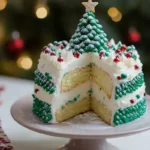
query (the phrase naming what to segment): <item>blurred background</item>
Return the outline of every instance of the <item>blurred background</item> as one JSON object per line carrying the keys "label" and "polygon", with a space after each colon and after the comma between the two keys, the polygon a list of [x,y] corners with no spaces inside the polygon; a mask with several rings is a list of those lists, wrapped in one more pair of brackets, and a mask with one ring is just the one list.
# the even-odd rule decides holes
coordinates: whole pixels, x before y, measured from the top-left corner
{"label": "blurred background", "polygon": [[[80,3],[87,0],[18,0],[0,0],[0,75],[3,75],[16,77],[29,79],[33,80],[34,73],[41,50],[43,47],[45,45],[56,40],[69,40],[71,36],[74,32],[80,19],[85,11],[85,9]],[[96,0],[100,3],[96,8],[96,16],[100,21],[104,28],[104,30],[108,35],[108,39],[114,38],[117,43],[119,40],[128,45],[134,44],[137,48],[141,56],[141,59],[144,65],[144,71],[146,79],[147,86],[147,90],[149,93],[150,81],[149,77],[150,75],[150,48],[149,44],[150,34],[150,12],[149,8],[150,4],[150,0]]]}

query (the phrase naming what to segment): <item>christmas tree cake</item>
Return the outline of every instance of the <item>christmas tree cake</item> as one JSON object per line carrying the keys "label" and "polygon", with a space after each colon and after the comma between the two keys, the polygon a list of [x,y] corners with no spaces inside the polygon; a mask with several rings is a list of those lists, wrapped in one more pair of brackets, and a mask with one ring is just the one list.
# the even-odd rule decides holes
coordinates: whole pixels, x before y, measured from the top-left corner
{"label": "christmas tree cake", "polygon": [[143,116],[146,111],[145,86],[144,77],[142,70],[142,64],[139,58],[139,54],[134,46],[126,46],[120,42],[116,45],[113,41],[108,41],[107,34],[103,31],[103,27],[96,18],[94,13],[95,7],[98,3],[90,1],[82,3],[86,8],[86,12],[82,17],[74,34],[69,42],[65,41],[51,43],[44,47],[42,51],[37,69],[35,72],[35,91],[33,95],[34,102],[33,103],[33,112],[41,121],[48,123],[55,123],[64,121],[77,115],[91,110],[107,123],[114,126],[124,124],[130,122]]}

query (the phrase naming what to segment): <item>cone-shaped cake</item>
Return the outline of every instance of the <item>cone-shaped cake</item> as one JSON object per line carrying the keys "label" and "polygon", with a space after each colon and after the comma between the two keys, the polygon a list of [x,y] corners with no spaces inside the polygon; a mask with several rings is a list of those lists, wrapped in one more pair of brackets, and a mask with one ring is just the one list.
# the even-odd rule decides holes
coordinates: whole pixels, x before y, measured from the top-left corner
{"label": "cone-shaped cake", "polygon": [[142,64],[139,58],[139,56],[134,46],[129,46],[123,45],[120,41],[117,45],[112,41],[108,42],[107,35],[103,30],[103,27],[95,17],[94,12],[96,4],[98,3],[90,1],[83,3],[86,8],[86,12],[81,19],[76,30],[69,43],[65,41],[51,43],[44,47],[40,57],[38,66],[35,72],[35,91],[33,97],[34,101],[33,106],[33,113],[38,116],[41,121],[48,123],[55,123],[64,121],[82,113],[92,110],[102,119],[109,124],[115,126],[130,122],[142,116],[146,111],[145,89],[144,76],[142,69]]}

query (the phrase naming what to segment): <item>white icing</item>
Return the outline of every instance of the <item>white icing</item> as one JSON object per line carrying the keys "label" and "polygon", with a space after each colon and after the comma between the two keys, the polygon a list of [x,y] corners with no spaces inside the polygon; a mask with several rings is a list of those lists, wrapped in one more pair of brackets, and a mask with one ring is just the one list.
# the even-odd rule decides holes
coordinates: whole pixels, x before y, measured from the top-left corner
{"label": "white icing", "polygon": [[[136,91],[135,92],[124,97],[116,101],[114,99],[115,91],[115,87],[122,82],[126,82],[132,80],[138,74],[142,71],[142,64],[139,58],[137,51],[133,51],[135,52],[133,53],[137,55],[137,59],[135,61],[132,57],[130,59],[125,56],[124,55],[120,56],[120,62],[116,63],[115,64],[114,60],[116,56],[115,51],[111,50],[110,51],[110,56],[108,57],[104,57],[101,59],[99,58],[99,54],[95,53],[85,53],[79,56],[79,58],[75,58],[70,50],[69,52],[68,50],[70,46],[68,43],[67,47],[62,50],[59,46],[57,47],[56,48],[56,56],[50,56],[50,53],[46,54],[42,51],[39,61],[38,69],[39,69],[41,73],[45,74],[46,72],[50,73],[52,77],[52,81],[55,85],[56,86],[56,90],[54,94],[50,95],[46,92],[40,87],[36,85],[34,86],[40,91],[35,94],[39,99],[44,101],[50,104],[52,104],[52,108],[53,120],[50,122],[56,122],[55,117],[55,113],[57,109],[61,108],[61,106],[65,104],[67,101],[72,100],[79,94],[80,94],[80,99],[78,100],[85,98],[87,95],[88,97],[87,92],[90,88],[91,85],[92,87],[94,92],[93,94],[98,101],[99,99],[102,103],[106,104],[109,109],[114,113],[117,109],[121,108],[125,108],[131,105],[130,100],[134,99],[136,104],[139,100],[134,97],[138,94],[139,94],[143,95],[145,91],[145,85],[144,85]],[[109,74],[113,82],[113,87],[112,98],[109,100],[106,95],[102,90],[100,91],[98,86],[94,83],[90,84],[92,82],[90,81],[89,81],[80,85],[72,90],[68,92],[62,93],[60,92],[61,80],[65,73],[66,73],[75,69],[84,67],[90,64],[91,63],[93,63],[98,67],[102,69]],[[127,75],[127,78],[122,80],[117,80],[117,76],[120,76],[122,73]],[[61,57],[63,58],[63,62],[58,62],[58,58],[61,51]],[[136,64],[140,68],[136,71],[134,67]],[[112,39],[111,44],[117,47]],[[51,48],[46,48],[47,50],[51,52]],[[90,28],[90,26],[87,27]],[[85,90],[80,90],[83,89]]]}
{"label": "white icing", "polygon": [[[119,108],[126,108],[130,106],[131,105],[130,100],[133,99],[134,100],[134,104],[138,103],[141,99],[142,98],[143,98],[145,91],[145,84],[143,84],[140,88],[133,93],[132,94],[128,94],[125,96],[116,101],[117,104]],[[140,100],[139,98],[138,100],[136,97],[137,94],[141,96]]]}

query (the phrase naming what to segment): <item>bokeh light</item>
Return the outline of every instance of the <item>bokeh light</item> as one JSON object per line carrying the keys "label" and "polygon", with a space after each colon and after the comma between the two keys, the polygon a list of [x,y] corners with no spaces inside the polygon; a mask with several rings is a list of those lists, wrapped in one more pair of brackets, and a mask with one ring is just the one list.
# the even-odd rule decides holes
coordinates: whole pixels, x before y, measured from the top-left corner
{"label": "bokeh light", "polygon": [[108,14],[111,18],[117,17],[120,12],[119,11],[116,7],[111,7],[110,9],[109,7]]}
{"label": "bokeh light", "polygon": [[7,4],[7,0],[0,0],[0,10],[6,9],[5,8]]}
{"label": "bokeh light", "polygon": [[118,22],[121,21],[122,17],[122,15],[119,11],[119,13],[116,17],[112,17],[112,19],[114,22]]}
{"label": "bokeh light", "polygon": [[37,18],[42,19],[46,18],[48,14],[48,7],[44,6],[39,6],[41,7],[37,7],[36,12],[36,14]]}
{"label": "bokeh light", "polygon": [[31,58],[28,56],[20,56],[22,57],[18,58],[17,63],[18,67],[22,68],[26,70],[29,70],[31,68],[33,63]]}

